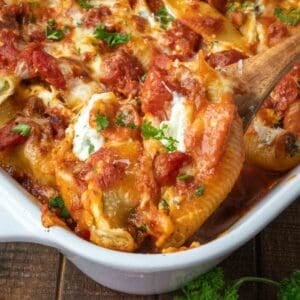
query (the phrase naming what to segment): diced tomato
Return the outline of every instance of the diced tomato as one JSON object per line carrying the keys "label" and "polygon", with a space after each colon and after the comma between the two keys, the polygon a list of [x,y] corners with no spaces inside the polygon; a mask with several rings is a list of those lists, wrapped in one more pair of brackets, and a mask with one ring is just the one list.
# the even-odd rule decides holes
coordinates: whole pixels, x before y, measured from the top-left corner
{"label": "diced tomato", "polygon": [[128,97],[129,95],[134,96],[138,95],[140,87],[140,80],[144,73],[143,67],[136,57],[121,49],[113,53],[108,54],[105,60],[105,75],[99,79],[100,81],[114,91],[124,96]]}
{"label": "diced tomato", "polygon": [[187,59],[193,56],[197,51],[199,47],[201,40],[201,36],[196,33],[189,28],[178,21],[175,21],[171,29],[167,31],[167,35],[168,45],[172,50],[172,54],[177,58],[183,60]]}
{"label": "diced tomato", "polygon": [[142,104],[142,109],[144,113],[150,113],[160,118],[161,120],[166,118],[169,105],[173,98],[172,94],[165,84],[161,75],[157,70],[153,69],[148,72],[148,73],[142,89],[142,98],[141,96]]}
{"label": "diced tomato", "polygon": [[88,164],[91,169],[90,175],[89,173],[88,178],[95,182],[99,186],[103,189],[109,188],[124,174],[127,164],[122,162],[118,161],[118,158],[113,151],[109,149],[102,148],[99,150],[90,157]]}
{"label": "diced tomato", "polygon": [[289,105],[297,100],[299,92],[299,87],[298,89],[297,81],[293,77],[288,74],[278,83],[274,90],[274,95],[272,99],[273,100],[273,104],[275,111],[283,113],[288,107]]}
{"label": "diced tomato", "polygon": [[16,64],[18,57],[19,52],[17,40],[18,38],[17,36],[13,31],[5,29],[0,30],[0,40],[5,42],[0,48],[0,68],[6,68],[10,70],[13,70]]}
{"label": "diced tomato", "polygon": [[32,59],[33,67],[34,69],[41,78],[47,82],[55,87],[60,89],[64,89],[66,86],[66,82],[62,73],[60,69],[59,68],[57,59],[52,56],[41,49],[38,49],[32,52]]}
{"label": "diced tomato", "polygon": [[227,50],[210,54],[206,59],[209,65],[213,67],[213,68],[220,67],[224,67],[228,65],[232,64],[242,59],[245,59],[247,56],[240,52],[236,50],[232,49],[228,50]]}
{"label": "diced tomato", "polygon": [[164,5],[162,0],[146,0],[146,2],[148,6],[152,13],[154,13]]}
{"label": "diced tomato", "polygon": [[225,13],[226,11],[226,6],[228,1],[226,0],[208,0],[207,2],[213,7],[214,7],[222,13]]}
{"label": "diced tomato", "polygon": [[170,185],[174,183],[176,183],[175,182],[180,170],[180,168],[190,161],[190,156],[184,153],[180,152],[176,151],[178,152],[169,153],[165,153],[159,154],[155,157],[154,164],[154,168],[155,176],[157,183],[161,185],[161,186],[166,185]]}
{"label": "diced tomato", "polygon": [[3,126],[5,127],[0,128],[0,151],[8,150],[9,149],[25,143],[28,137],[27,136],[23,136],[17,133],[12,132],[12,130],[16,125],[17,124],[13,121],[10,122]]}
{"label": "diced tomato", "polygon": [[104,6],[100,6],[99,8],[95,8],[88,10],[89,11],[85,14],[84,21],[84,25],[87,27],[94,27],[100,23],[101,22],[103,22],[106,17],[112,15],[112,13],[110,9],[108,7]]}

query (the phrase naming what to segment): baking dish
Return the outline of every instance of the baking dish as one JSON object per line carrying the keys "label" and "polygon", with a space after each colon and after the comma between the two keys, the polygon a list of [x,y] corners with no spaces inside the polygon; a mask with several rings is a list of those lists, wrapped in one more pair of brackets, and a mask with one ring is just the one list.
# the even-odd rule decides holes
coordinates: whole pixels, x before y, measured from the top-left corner
{"label": "baking dish", "polygon": [[119,252],[99,247],[78,237],[71,232],[59,227],[46,228],[41,225],[41,213],[38,205],[33,198],[25,190],[3,171],[0,171],[0,193],[1,197],[0,208],[0,242],[29,242],[42,244],[56,248],[87,275],[96,281],[112,289],[128,293],[145,295],[161,293],[175,290],[198,275],[208,270],[220,262],[235,250],[254,236],[268,224],[300,195],[300,165],[284,177],[279,184],[275,187],[245,215],[229,229],[226,234],[200,247],[176,253],[164,254],[139,254]]}

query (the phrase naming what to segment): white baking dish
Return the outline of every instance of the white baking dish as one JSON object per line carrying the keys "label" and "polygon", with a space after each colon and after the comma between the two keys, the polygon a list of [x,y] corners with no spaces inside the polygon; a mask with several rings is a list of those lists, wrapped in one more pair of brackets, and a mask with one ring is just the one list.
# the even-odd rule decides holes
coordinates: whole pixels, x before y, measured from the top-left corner
{"label": "white baking dish", "polygon": [[79,238],[74,234],[58,227],[47,229],[41,225],[41,213],[39,207],[29,194],[22,189],[17,183],[4,172],[0,170],[0,242],[20,241],[38,243],[54,247],[60,251],[87,275],[103,285],[119,291],[137,294],[154,294],[171,291],[178,288],[191,279],[213,267],[260,231],[300,195],[300,165],[291,172],[265,197],[231,228],[228,232],[217,239],[201,247],[177,253],[167,254],[143,254],[123,253],[102,248]]}

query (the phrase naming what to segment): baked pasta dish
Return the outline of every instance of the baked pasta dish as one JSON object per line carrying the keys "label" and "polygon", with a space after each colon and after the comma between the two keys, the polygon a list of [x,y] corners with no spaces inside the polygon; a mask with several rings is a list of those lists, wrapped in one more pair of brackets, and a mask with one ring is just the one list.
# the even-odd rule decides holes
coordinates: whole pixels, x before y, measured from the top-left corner
{"label": "baked pasta dish", "polygon": [[273,171],[285,171],[300,163],[300,95],[299,91],[300,65],[296,66],[276,87],[267,99],[245,135],[233,100],[236,89],[235,83],[221,72],[226,66],[243,60],[279,43],[300,29],[300,4],[298,0],[260,0],[254,1],[206,0],[54,0],[34,1],[0,0],[0,165],[41,203],[43,224],[47,226],[60,225],[73,231],[79,236],[103,247],[127,252],[140,251],[147,245],[148,252],[168,252],[195,246],[191,238],[229,194],[240,174],[245,158],[252,163]]}

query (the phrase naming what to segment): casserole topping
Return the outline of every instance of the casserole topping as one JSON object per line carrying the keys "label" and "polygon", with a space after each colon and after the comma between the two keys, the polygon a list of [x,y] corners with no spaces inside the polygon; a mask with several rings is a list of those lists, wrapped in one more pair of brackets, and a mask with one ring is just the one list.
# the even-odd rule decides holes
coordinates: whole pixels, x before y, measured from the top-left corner
{"label": "casserole topping", "polygon": [[300,101],[298,65],[275,87],[244,138],[241,122],[233,102],[234,84],[229,78],[224,78],[219,69],[238,61],[242,72],[242,60],[278,43],[299,29],[299,8],[291,1],[254,1],[236,2],[165,0],[151,1],[141,0],[84,1],[80,0],[31,2],[0,0],[0,165],[11,174],[30,192],[40,200],[42,207],[42,220],[45,226],[60,225],[72,229],[76,234],[101,246],[122,251],[168,252],[186,248],[186,243],[221,204],[232,189],[242,169],[245,153],[250,161],[270,170],[287,170],[300,162],[299,127]]}

